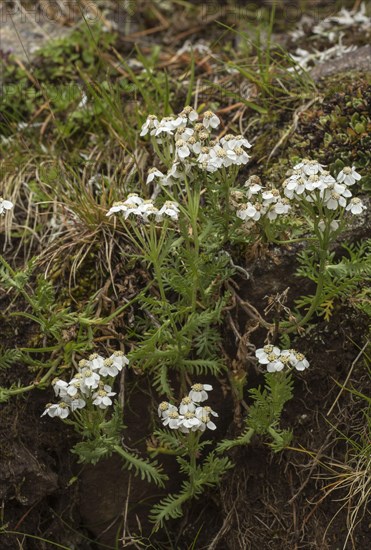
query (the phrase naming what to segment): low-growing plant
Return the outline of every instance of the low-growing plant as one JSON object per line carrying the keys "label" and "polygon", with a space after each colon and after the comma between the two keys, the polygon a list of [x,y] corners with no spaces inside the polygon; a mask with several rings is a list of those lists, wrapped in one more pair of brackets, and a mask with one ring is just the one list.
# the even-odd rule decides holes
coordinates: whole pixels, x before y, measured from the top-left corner
{"label": "low-growing plant", "polygon": [[[293,370],[304,371],[310,364],[303,354],[293,349],[280,349],[274,342],[280,335],[285,343],[292,332],[302,333],[315,314],[322,314],[325,303],[336,296],[329,291],[343,281],[342,293],[349,292],[368,268],[363,249],[348,249],[349,254],[358,254],[359,268],[348,266],[346,259],[334,264],[332,245],[352,215],[360,215],[366,209],[361,200],[353,196],[349,188],[362,178],[355,169],[344,167],[334,178],[318,161],[305,159],[295,165],[280,189],[264,186],[259,178],[251,176],[242,188],[238,181],[239,168],[248,163],[250,143],[243,135],[227,134],[220,138],[213,134],[222,122],[214,112],[207,111],[201,115],[193,108],[187,107],[178,114],[159,119],[151,114],[142,126],[140,137],[149,136],[153,151],[157,157],[156,166],[149,170],[144,198],[139,193],[140,181],[122,201],[114,202],[108,211],[106,223],[114,233],[119,224],[121,234],[130,245],[122,252],[124,261],[145,268],[150,282],[137,296],[113,313],[106,321],[135,303],[136,312],[130,337],[132,349],[129,355],[131,365],[149,375],[153,388],[172,402],[191,385],[192,389],[177,407],[167,401],[162,402],[157,411],[166,430],[156,430],[148,451],[153,455],[170,454],[176,457],[181,475],[186,478],[177,494],[167,496],[154,506],[150,516],[157,530],[167,519],[181,517],[186,502],[201,495],[207,487],[215,486],[232,464],[229,458],[221,455],[233,447],[250,443],[254,435],[269,437],[272,450],[279,451],[289,445],[292,430],[279,427],[284,404],[293,397]],[[297,303],[308,310],[273,323],[268,322],[258,313],[258,324],[267,331],[266,345],[256,350],[257,363],[266,366],[264,386],[249,389],[250,404],[242,434],[234,439],[215,442],[214,449],[205,454],[203,450],[214,442],[200,439],[207,429],[216,430],[212,417],[218,414],[203,404],[212,385],[195,382],[201,376],[216,377],[227,370],[222,349],[222,324],[225,312],[233,306],[231,294],[226,284],[239,271],[250,277],[246,269],[234,263],[233,245],[251,241],[258,236],[267,243],[283,244],[300,241],[307,244],[301,255],[301,274],[316,283],[316,294]],[[157,462],[150,462],[121,444],[121,435],[124,431],[121,406],[116,403],[112,411],[115,377],[129,362],[122,354],[115,352],[107,360],[96,354],[81,360],[69,383],[56,378],[52,384],[61,402],[47,405],[44,415],[57,416],[74,427],[82,439],[73,449],[81,461],[94,463],[113,453],[119,454],[127,467],[148,480],[163,486],[165,476]],[[106,319],[95,319],[90,305],[82,315],[54,307],[53,286],[40,277],[33,292],[27,287],[29,274],[14,271],[3,258],[2,285],[19,292],[33,312],[16,313],[38,324],[47,344],[40,352],[54,352],[50,368],[40,381],[43,388],[58,369],[62,356],[66,365],[71,365],[74,355],[93,348],[93,333]],[[68,348],[63,342],[63,331],[72,325],[79,328],[77,341],[70,339]],[[2,389],[3,399],[33,387]],[[2,362],[6,366],[18,357],[11,352],[4,355]],[[241,400],[248,380],[244,375],[238,395]],[[12,201],[2,200],[3,211],[13,209]],[[41,362],[33,359],[33,368]]]}
{"label": "low-growing plant", "polygon": [[[154,482],[162,487],[167,477],[155,463],[139,457],[134,451],[126,449],[122,444],[123,420],[123,410],[118,402],[114,403],[112,398],[117,394],[111,390],[115,378],[129,362],[123,352],[117,351],[106,359],[96,353],[90,355],[88,360],[81,359],[77,371],[69,382],[56,377],[52,382],[55,394],[61,400],[57,403],[48,403],[42,416],[59,417],[67,424],[72,425],[83,440],[73,447],[72,452],[78,455],[81,462],[96,464],[100,460],[115,453],[119,455],[128,469],[132,469],[144,479]],[[113,413],[109,415],[109,410],[114,404]]]}
{"label": "low-growing plant", "polygon": [[188,395],[181,400],[179,407],[164,401],[158,406],[158,413],[164,426],[168,427],[168,431],[158,429],[154,434],[157,445],[151,450],[154,455],[162,453],[175,455],[181,474],[185,475],[188,479],[182,483],[181,490],[178,494],[167,496],[154,506],[150,514],[151,519],[155,524],[155,530],[162,526],[164,521],[182,516],[183,514],[182,506],[190,499],[199,497],[207,487],[211,487],[217,485],[224,473],[233,466],[227,457],[219,458],[213,450],[199,464],[198,461],[205,447],[212,443],[207,440],[200,442],[201,435],[207,430],[215,430],[216,426],[213,421],[213,417],[218,417],[218,413],[203,404],[208,398],[208,392],[212,390],[212,385],[196,383],[192,387]]}

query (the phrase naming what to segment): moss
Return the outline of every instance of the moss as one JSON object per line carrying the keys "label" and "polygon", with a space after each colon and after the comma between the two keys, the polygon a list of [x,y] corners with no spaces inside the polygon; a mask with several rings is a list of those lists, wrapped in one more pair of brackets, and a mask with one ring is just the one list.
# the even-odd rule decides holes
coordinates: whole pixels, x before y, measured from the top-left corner
{"label": "moss", "polygon": [[319,101],[314,104],[300,115],[296,130],[278,150],[276,155],[268,164],[264,165],[268,156],[280,139],[289,129],[292,123],[292,116],[288,120],[287,112],[283,113],[275,122],[267,125],[262,132],[254,147],[254,153],[262,160],[257,170],[262,175],[265,181],[280,182],[284,176],[287,169],[292,166],[292,162],[297,158],[309,157],[317,159],[335,173],[339,172],[344,165],[355,165],[363,176],[363,188],[368,190],[371,186],[371,176],[366,175],[370,166],[371,134],[371,113],[370,109],[371,99],[371,74],[348,73],[329,77],[319,83]]}

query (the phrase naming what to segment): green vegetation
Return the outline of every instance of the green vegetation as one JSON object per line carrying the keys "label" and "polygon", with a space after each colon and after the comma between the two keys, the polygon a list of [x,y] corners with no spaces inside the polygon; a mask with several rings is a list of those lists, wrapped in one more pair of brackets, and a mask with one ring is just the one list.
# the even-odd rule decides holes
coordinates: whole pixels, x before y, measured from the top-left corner
{"label": "green vegetation", "polygon": [[[40,422],[63,422],[75,430],[71,449],[81,462],[95,465],[113,455],[119,456],[125,469],[158,488],[148,498],[151,508],[147,516],[152,523],[149,544],[141,532],[136,539],[146,547],[175,548],[171,534],[177,519],[188,514],[188,503],[218,490],[237,462],[239,448],[266,445],[275,452],[304,452],[299,438],[295,443],[295,416],[284,416],[300,396],[308,371],[320,368],[311,337],[326,332],[331,323],[348,308],[360,319],[359,348],[364,345],[369,314],[370,243],[361,227],[367,213],[364,195],[370,185],[370,151],[369,75],[345,75],[340,89],[337,76],[317,82],[295,62],[288,47],[274,42],[281,11],[262,9],[257,28],[251,15],[248,32],[224,19],[206,55],[195,48],[180,55],[155,44],[124,47],[120,36],[86,20],[66,38],[44,45],[30,67],[6,56],[0,105],[0,215],[2,250],[0,260],[3,336],[0,342],[0,403],[10,407],[43,391],[47,415]],[[335,481],[326,488],[326,495],[345,487],[349,532],[344,541],[353,540],[369,497],[369,405],[363,389],[343,386],[350,398],[362,402],[361,422],[353,432],[334,428],[346,442],[345,463],[322,460],[320,464],[334,475]],[[256,302],[246,289],[259,262],[261,271],[280,254],[292,255],[288,286],[299,278],[305,290],[269,296],[268,306]],[[130,446],[124,437],[134,429],[127,421],[134,401],[144,397],[144,430]],[[212,405],[221,418],[203,404],[205,387],[212,382],[218,396]],[[115,352],[128,354],[115,372],[111,370]],[[0,519],[0,536],[20,532]],[[180,2],[176,8],[193,17],[197,7]],[[179,486],[168,488],[176,463]],[[362,370],[369,356],[362,352],[357,367]],[[62,548],[68,547],[40,537],[43,541]],[[232,434],[227,428],[235,414]]]}

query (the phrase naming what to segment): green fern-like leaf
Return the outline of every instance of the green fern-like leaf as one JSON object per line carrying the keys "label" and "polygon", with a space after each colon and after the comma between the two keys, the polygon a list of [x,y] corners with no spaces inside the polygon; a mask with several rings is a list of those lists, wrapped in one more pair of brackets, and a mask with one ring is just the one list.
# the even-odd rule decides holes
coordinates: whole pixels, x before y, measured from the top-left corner
{"label": "green fern-like leaf", "polygon": [[217,456],[215,452],[211,452],[206,458],[201,467],[197,482],[201,486],[212,486],[217,485],[227,470],[233,468],[233,463],[226,457],[222,457]]}
{"label": "green fern-like leaf", "polygon": [[55,303],[55,295],[53,285],[42,276],[39,276],[37,280],[37,284],[34,297],[35,297],[35,302],[39,308],[43,311],[47,311],[48,309],[53,307]]}
{"label": "green fern-like leaf", "polygon": [[14,349],[9,349],[4,351],[0,349],[0,369],[7,369],[11,367],[11,365],[17,362],[22,358],[22,354],[23,353],[18,350]]}
{"label": "green fern-like leaf", "polygon": [[175,433],[169,430],[158,430],[153,433],[161,446],[169,449],[176,452],[180,455],[184,455],[187,453],[187,449],[185,445],[182,445],[182,443]]}
{"label": "green fern-like leaf", "polygon": [[237,446],[247,445],[250,443],[255,431],[252,427],[247,427],[243,433],[234,440],[224,440],[218,444],[216,449],[218,453],[222,453],[227,451]]}
{"label": "green fern-like leaf", "polygon": [[169,366],[164,364],[153,371],[153,385],[156,390],[160,393],[164,394],[169,398],[171,398],[173,394],[173,390],[170,383],[168,376]]}
{"label": "green fern-like leaf", "polygon": [[76,443],[71,452],[78,455],[79,459],[79,462],[91,464],[95,465],[102,459],[111,456],[113,450],[111,446],[103,439],[96,439],[92,440],[87,440]]}
{"label": "green fern-like leaf", "polygon": [[162,469],[158,465],[157,461],[151,461],[139,457],[135,454],[127,451],[120,446],[114,444],[113,450],[123,458],[126,466],[129,470],[134,470],[136,475],[140,475],[141,479],[150,482],[154,482],[157,486],[162,487],[164,486],[164,481],[168,479],[168,476],[162,472]]}
{"label": "green fern-like leaf", "polygon": [[182,491],[178,494],[172,494],[167,496],[153,507],[150,512],[150,519],[155,525],[154,529],[155,531],[162,527],[165,521],[181,517],[183,513],[182,508],[183,504],[191,497],[192,493],[189,482],[184,482],[182,486]]}

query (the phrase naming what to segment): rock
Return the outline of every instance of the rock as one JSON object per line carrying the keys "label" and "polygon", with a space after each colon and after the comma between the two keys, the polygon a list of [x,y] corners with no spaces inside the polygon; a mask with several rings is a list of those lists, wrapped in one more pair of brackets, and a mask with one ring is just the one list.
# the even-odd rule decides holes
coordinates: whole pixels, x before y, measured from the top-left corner
{"label": "rock", "polygon": [[14,443],[12,450],[12,456],[7,460],[5,459],[0,461],[1,466],[0,471],[0,499],[10,499],[14,498],[18,503],[24,506],[29,506],[39,501],[47,495],[51,494],[57,490],[58,486],[58,476],[46,464],[39,460],[25,447],[19,444]]}
{"label": "rock", "polygon": [[317,65],[311,70],[310,74],[314,80],[318,80],[324,77],[344,72],[355,71],[362,71],[371,72],[371,45],[367,45],[361,47],[356,50],[343,55],[340,58],[331,60]]}
{"label": "rock", "polygon": [[34,7],[29,9],[24,8],[23,11],[7,8],[4,4],[6,3],[1,3],[0,10],[0,31],[1,35],[0,46],[0,53],[11,53],[24,62],[30,61],[36,51],[48,41],[68,35],[71,31],[71,27],[63,26],[45,12],[39,11]]}

